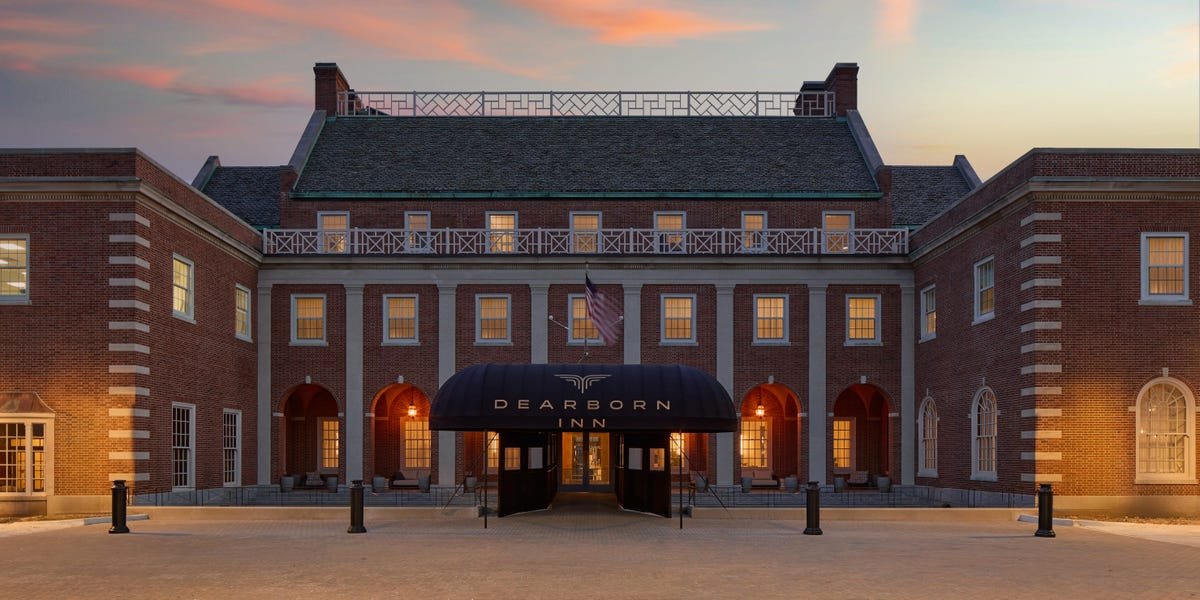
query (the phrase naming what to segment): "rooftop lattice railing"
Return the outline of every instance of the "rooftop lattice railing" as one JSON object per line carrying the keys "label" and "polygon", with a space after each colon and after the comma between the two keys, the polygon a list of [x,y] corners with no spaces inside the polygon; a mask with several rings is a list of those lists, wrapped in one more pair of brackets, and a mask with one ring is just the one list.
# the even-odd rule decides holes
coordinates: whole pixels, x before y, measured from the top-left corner
{"label": "rooftop lattice railing", "polygon": [[337,115],[342,116],[617,116],[782,116],[829,117],[834,115],[834,91],[772,92],[552,92],[433,92],[411,91],[339,91]]}

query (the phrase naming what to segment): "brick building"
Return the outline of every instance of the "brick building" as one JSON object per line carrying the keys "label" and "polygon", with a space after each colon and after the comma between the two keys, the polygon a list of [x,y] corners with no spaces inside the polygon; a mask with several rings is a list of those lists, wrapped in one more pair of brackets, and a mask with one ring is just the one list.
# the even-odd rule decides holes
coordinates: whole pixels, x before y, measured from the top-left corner
{"label": "brick building", "polygon": [[[687,365],[714,377],[733,400],[737,431],[673,433],[667,463],[726,487],[743,481],[863,479],[932,489],[946,499],[1032,493],[1037,482],[1054,482],[1060,507],[1177,511],[1200,509],[1195,434],[1197,372],[1189,238],[1200,223],[1200,150],[1033,150],[982,184],[964,156],[943,167],[885,165],[856,108],[857,65],[839,62],[826,78],[789,93],[436,94],[355,92],[335,64],[315,65],[315,110],[287,166],[230,168],[212,156],[189,186],[136,150],[0,150],[0,341],[9,351],[0,371],[0,512],[67,512],[105,505],[110,479],[127,479],[137,493],[279,484],[281,480],[425,477],[436,487],[504,469],[507,459],[497,435],[429,428],[434,398],[454,375],[480,364]],[[630,458],[621,433],[568,424],[543,436],[557,488],[609,492]],[[585,275],[613,310],[602,323],[589,313]]]}

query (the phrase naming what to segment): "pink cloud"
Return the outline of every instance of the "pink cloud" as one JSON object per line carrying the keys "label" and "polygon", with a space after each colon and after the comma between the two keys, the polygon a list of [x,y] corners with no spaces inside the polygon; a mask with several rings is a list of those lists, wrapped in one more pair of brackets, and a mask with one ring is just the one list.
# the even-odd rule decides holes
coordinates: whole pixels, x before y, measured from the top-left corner
{"label": "pink cloud", "polygon": [[880,41],[885,44],[904,43],[911,41],[916,12],[918,11],[917,0],[880,0],[880,11],[877,18],[877,33]]}
{"label": "pink cloud", "polygon": [[639,2],[604,0],[509,0],[560,24],[593,31],[595,41],[612,45],[667,45],[686,39],[699,39],[721,34],[769,29],[771,25],[762,23],[736,22],[702,16],[694,11],[676,8],[646,6],[655,3],[647,1]]}
{"label": "pink cloud", "polygon": [[157,90],[165,91],[170,90],[179,76],[183,73],[183,69],[153,66],[137,65],[126,65],[124,66],[98,67],[80,71],[80,74],[95,79],[108,79],[126,82]]}
{"label": "pink cloud", "polygon": [[95,26],[86,24],[64,21],[60,21],[33,16],[7,13],[0,13],[0,31],[10,31],[29,34],[60,36],[78,36],[85,35],[95,30]]}
{"label": "pink cloud", "polygon": [[182,53],[186,56],[197,57],[217,54],[240,53],[251,53],[269,48],[279,42],[266,39],[261,36],[257,37],[243,36],[235,36],[231,37],[224,37],[194,44],[182,48]]}
{"label": "pink cloud", "polygon": [[176,68],[140,65],[127,65],[115,67],[100,67],[89,70],[80,70],[78,74],[94,79],[120,81],[159,91],[200,98],[210,98],[233,104],[265,106],[299,106],[309,102],[311,98],[294,88],[295,79],[288,77],[275,77],[262,79],[255,83],[227,86],[217,86],[181,80],[185,70]]}
{"label": "pink cloud", "polygon": [[34,74],[42,74],[46,72],[45,63],[52,59],[70,55],[87,53],[91,49],[81,46],[49,42],[33,41],[7,40],[0,42],[0,63],[10,70]]}

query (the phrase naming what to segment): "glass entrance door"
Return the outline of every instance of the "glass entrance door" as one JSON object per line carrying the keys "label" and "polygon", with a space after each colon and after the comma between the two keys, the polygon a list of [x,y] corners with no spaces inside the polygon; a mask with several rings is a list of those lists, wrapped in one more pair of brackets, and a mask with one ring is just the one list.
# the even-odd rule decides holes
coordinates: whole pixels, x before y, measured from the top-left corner
{"label": "glass entrance door", "polygon": [[561,443],[561,488],[570,491],[611,491],[613,470],[612,457],[609,433],[593,432],[563,432]]}

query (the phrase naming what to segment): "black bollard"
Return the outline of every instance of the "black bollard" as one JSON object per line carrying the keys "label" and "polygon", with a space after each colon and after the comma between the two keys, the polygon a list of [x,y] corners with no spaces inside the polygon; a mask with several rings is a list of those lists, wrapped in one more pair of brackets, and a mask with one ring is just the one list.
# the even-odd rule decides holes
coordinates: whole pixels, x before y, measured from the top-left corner
{"label": "black bollard", "polygon": [[823,533],[820,527],[820,489],[817,481],[809,481],[806,490],[806,511],[807,521],[806,528],[802,533],[806,535],[822,535]]}
{"label": "black bollard", "polygon": [[350,525],[347,532],[353,534],[366,532],[364,525],[364,489],[362,484],[362,480],[353,480],[350,489]]}
{"label": "black bollard", "polygon": [[1044,483],[1040,485],[1038,492],[1038,528],[1034,535],[1038,537],[1056,537],[1053,527],[1053,498],[1052,485]]}
{"label": "black bollard", "polygon": [[130,533],[130,531],[126,524],[126,491],[125,480],[114,480],[111,489],[111,517],[112,525],[107,533],[114,534]]}

